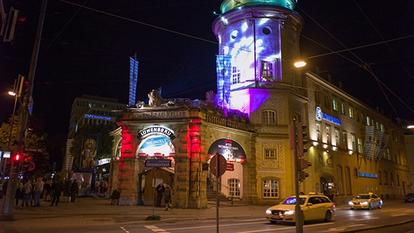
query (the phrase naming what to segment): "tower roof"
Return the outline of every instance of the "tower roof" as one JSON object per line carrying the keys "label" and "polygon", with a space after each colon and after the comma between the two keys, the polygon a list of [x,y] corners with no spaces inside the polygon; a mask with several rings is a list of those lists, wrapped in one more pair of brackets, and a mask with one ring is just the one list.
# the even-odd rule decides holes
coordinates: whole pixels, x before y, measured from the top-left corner
{"label": "tower roof", "polygon": [[296,4],[297,0],[224,0],[222,4],[221,5],[221,13],[225,13],[237,7],[244,6],[264,5],[281,7],[293,10]]}

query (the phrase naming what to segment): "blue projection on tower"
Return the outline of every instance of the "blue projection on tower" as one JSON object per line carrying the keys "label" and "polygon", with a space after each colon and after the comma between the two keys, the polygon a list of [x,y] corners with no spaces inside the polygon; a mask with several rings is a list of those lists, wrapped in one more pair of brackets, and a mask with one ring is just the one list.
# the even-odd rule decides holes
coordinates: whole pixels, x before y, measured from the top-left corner
{"label": "blue projection on tower", "polygon": [[138,80],[138,69],[139,63],[136,57],[137,56],[133,57],[130,57],[130,79],[129,96],[129,100],[128,105],[130,106],[134,106],[136,103],[137,82]]}

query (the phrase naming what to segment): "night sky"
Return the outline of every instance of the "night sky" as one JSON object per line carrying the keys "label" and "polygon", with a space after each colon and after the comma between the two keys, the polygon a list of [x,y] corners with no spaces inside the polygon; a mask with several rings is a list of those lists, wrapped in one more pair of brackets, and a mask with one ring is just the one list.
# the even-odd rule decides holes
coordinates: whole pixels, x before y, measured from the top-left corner
{"label": "night sky", "polygon": [[[62,134],[66,136],[72,101],[76,97],[85,94],[116,98],[121,102],[127,104],[129,84],[129,57],[136,53],[140,62],[139,75],[138,99],[143,100],[150,89],[163,87],[163,97],[187,97],[204,99],[204,92],[216,89],[215,72],[215,58],[217,47],[210,23],[217,17],[212,13],[219,10],[220,0],[124,0],[120,1],[106,0],[67,0],[103,11],[201,38],[208,41],[191,38],[142,25],[70,5],[59,0],[50,0],[47,13],[34,89],[34,115],[50,135]],[[297,9],[304,19],[304,26],[301,46],[304,57],[312,57],[334,51],[373,43],[407,36],[411,37],[353,51],[354,55],[348,53],[334,54],[313,58],[308,61],[308,69],[320,71],[322,76],[331,76],[334,83],[341,82],[345,90],[374,108],[380,107],[388,116],[414,120],[414,98],[414,23],[414,1],[406,0],[389,1],[359,0],[338,1],[318,0],[300,0]],[[19,73],[27,74],[41,0],[3,0],[8,6],[13,5],[22,11],[17,30],[16,39],[13,43],[0,43],[0,122],[6,119],[12,110],[12,100],[5,93]],[[364,63],[369,64],[380,81],[387,85],[398,97],[393,96],[387,89],[383,88],[392,105],[388,104],[376,80],[359,66]],[[408,106],[398,102],[398,98],[402,99]]]}

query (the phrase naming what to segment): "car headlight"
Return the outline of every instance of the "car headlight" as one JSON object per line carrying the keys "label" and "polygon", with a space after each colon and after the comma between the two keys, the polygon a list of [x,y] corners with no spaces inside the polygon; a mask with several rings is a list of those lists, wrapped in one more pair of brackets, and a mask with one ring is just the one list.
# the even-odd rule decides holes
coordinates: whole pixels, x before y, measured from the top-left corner
{"label": "car headlight", "polygon": [[362,205],[368,205],[368,202],[366,200],[365,202],[361,202]]}
{"label": "car headlight", "polygon": [[351,201],[349,201],[348,204],[352,206],[353,206],[353,202]]}
{"label": "car headlight", "polygon": [[284,212],[284,215],[294,215],[295,211],[293,210],[288,210]]}
{"label": "car headlight", "polygon": [[271,209],[270,208],[266,210],[266,214],[269,215],[273,214],[272,213]]}

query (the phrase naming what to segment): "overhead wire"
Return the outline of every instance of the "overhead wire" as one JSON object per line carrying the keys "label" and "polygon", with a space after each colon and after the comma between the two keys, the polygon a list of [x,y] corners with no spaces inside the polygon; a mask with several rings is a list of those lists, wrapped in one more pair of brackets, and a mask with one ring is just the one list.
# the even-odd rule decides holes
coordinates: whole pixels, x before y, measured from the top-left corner
{"label": "overhead wire", "polygon": [[[353,52],[352,51],[348,51],[348,52],[361,62],[358,66],[363,69],[367,71],[369,73],[371,77],[373,77],[378,84],[382,85],[392,94],[406,107],[411,111],[414,113],[414,110],[407,104],[393,91],[383,82],[382,82],[370,67],[371,66],[367,63],[361,58]],[[316,20],[302,9],[300,9],[303,14],[307,17],[313,22],[330,36],[338,43],[342,46],[342,47],[347,48],[347,47],[343,42],[338,39]],[[395,115],[399,118],[399,116],[395,109],[393,105],[389,102],[390,105],[393,110]],[[386,95],[385,97],[387,101],[387,103],[389,99]],[[380,89],[384,95],[385,95],[381,87]]]}

